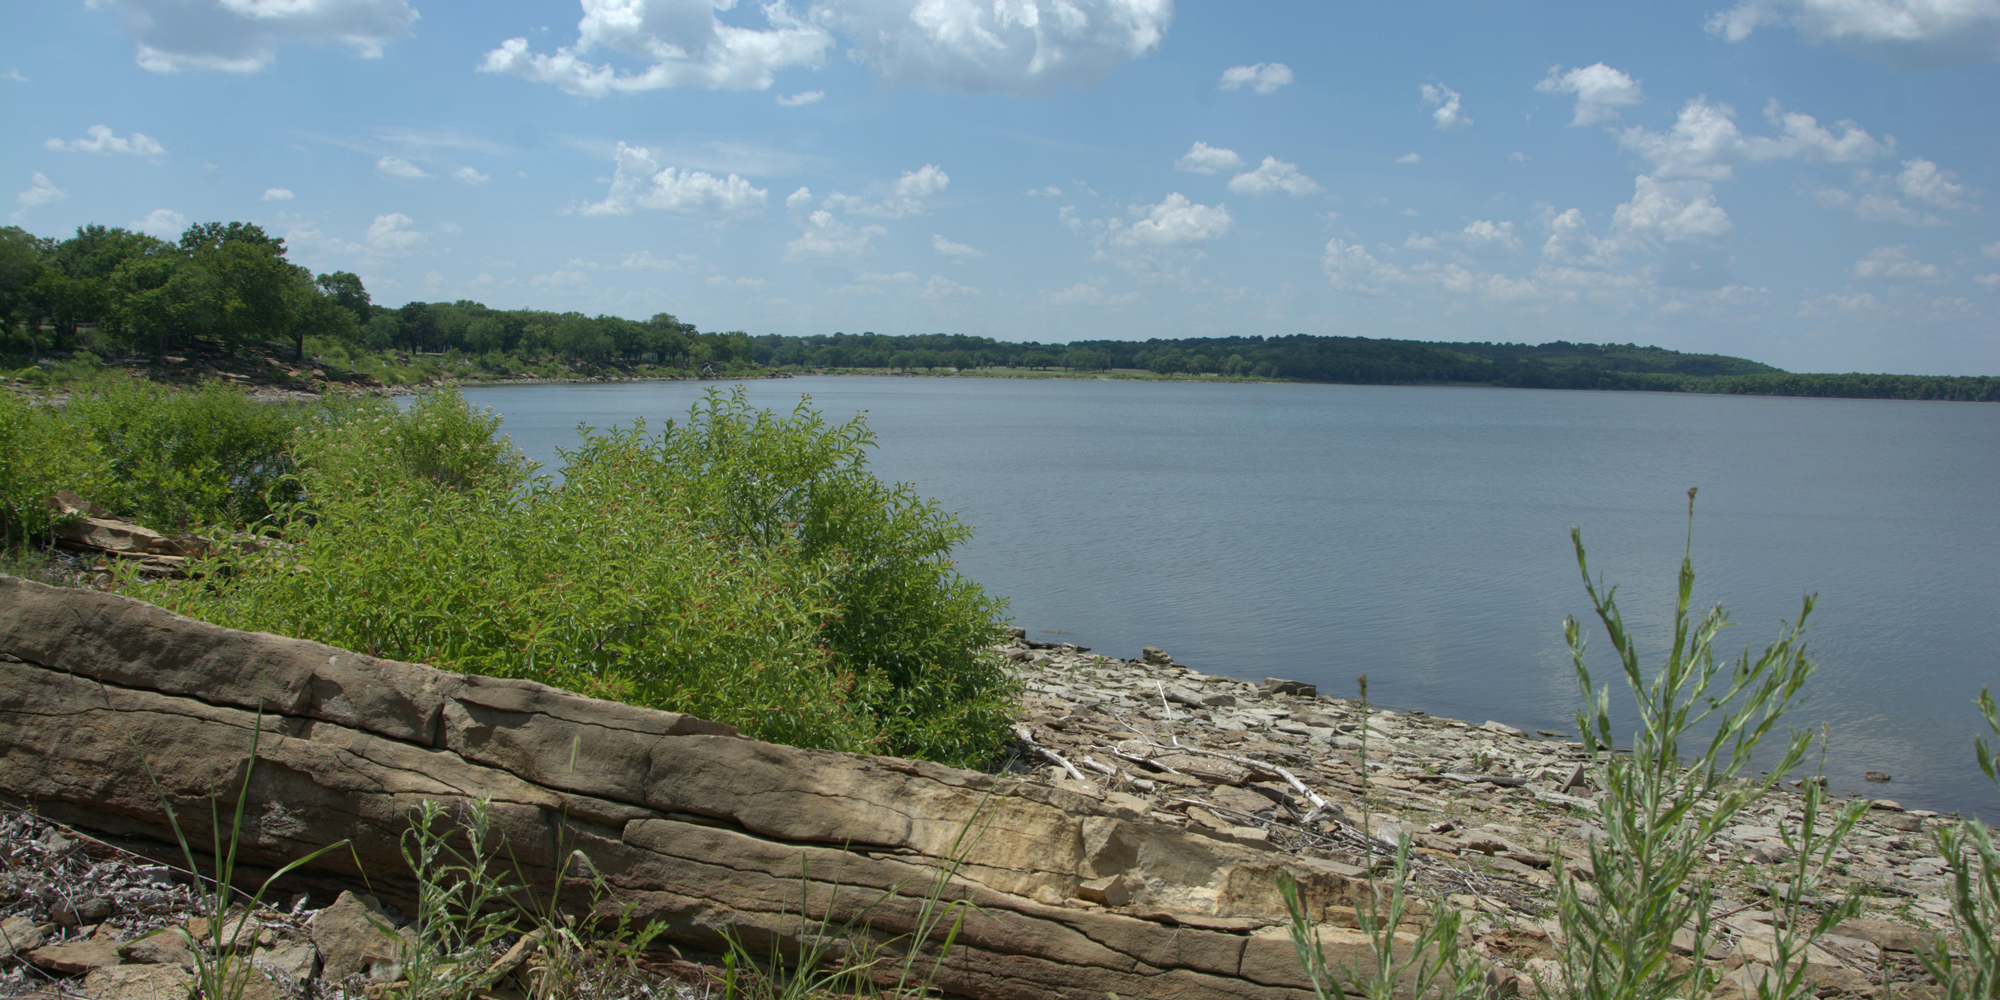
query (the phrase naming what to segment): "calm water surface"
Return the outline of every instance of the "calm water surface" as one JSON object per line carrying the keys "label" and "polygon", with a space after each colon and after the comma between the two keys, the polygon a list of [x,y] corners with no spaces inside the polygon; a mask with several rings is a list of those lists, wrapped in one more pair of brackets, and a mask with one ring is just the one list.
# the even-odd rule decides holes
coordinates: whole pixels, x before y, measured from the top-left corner
{"label": "calm water surface", "polygon": [[[1689,486],[1700,486],[1694,542],[1697,604],[1724,603],[1735,622],[1723,646],[1762,648],[1816,591],[1810,646],[1821,666],[1791,724],[1832,727],[1828,774],[1837,789],[1896,798],[1907,806],[2000,813],[1971,750],[1983,724],[1969,703],[1982,684],[2000,687],[2000,407],[1978,404],[1449,388],[827,377],[745,382],[754,403],[789,409],[804,392],[831,419],[864,411],[880,442],[872,464],[880,477],[910,482],[979,530],[959,555],[963,571],[1009,601],[1017,625],[1121,657],[1155,644],[1200,670],[1243,677],[1289,676],[1351,697],[1356,674],[1368,674],[1375,700],[1456,718],[1570,732],[1579,698],[1561,631],[1564,615],[1589,615],[1567,532],[1580,525],[1595,570],[1611,581],[1652,665],[1667,636]],[[687,382],[485,388],[465,396],[504,415],[504,429],[531,458],[550,464],[578,427],[680,418],[705,387]],[[1863,783],[1865,770],[1893,774],[1889,785]],[[1609,658],[1596,656],[1600,680],[1616,681]]]}

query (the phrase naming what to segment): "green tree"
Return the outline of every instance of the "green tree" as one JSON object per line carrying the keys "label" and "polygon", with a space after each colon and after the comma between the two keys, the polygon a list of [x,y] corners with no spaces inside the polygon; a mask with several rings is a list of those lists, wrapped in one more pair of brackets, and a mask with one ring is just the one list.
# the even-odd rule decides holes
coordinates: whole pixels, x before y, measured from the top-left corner
{"label": "green tree", "polygon": [[351,272],[338,271],[319,275],[315,282],[322,293],[332,298],[335,304],[349,311],[357,324],[366,324],[371,317],[371,298],[359,276]]}
{"label": "green tree", "polygon": [[205,271],[216,299],[212,314],[214,333],[232,350],[291,333],[303,301],[297,288],[302,274],[310,283],[310,274],[286,261],[283,239],[271,237],[253,223],[199,223],[185,230],[179,243],[194,265]]}
{"label": "green tree", "polygon": [[205,273],[191,265],[186,255],[171,245],[162,244],[150,252],[126,259],[112,275],[114,301],[109,313],[129,342],[136,346],[145,346],[156,359],[163,359],[172,346],[212,324],[215,295]]}
{"label": "green tree", "polygon": [[296,357],[304,363],[303,343],[308,336],[344,343],[351,343],[359,339],[360,329],[352,309],[342,303],[338,291],[328,292],[324,280],[315,281],[308,278],[308,272],[301,268],[293,289],[294,316],[289,331],[293,340]]}
{"label": "green tree", "polygon": [[40,316],[31,303],[30,291],[44,270],[43,257],[46,249],[43,242],[19,227],[0,228],[0,344],[10,338],[16,322],[20,322],[27,326],[31,353],[35,340],[35,327],[39,326]]}
{"label": "green tree", "polygon": [[1142,363],[1145,368],[1158,374],[1169,375],[1186,370],[1188,362],[1184,354],[1177,348],[1170,346],[1153,351],[1145,355]]}

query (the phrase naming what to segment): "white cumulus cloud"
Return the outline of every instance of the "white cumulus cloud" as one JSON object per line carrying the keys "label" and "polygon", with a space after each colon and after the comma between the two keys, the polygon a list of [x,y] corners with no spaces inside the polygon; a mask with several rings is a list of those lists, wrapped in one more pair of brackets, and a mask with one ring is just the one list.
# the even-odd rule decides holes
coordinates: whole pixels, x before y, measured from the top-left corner
{"label": "white cumulus cloud", "polygon": [[1746,135],[1735,125],[1735,109],[1727,103],[1712,103],[1700,96],[1685,104],[1671,130],[1662,133],[1635,126],[1619,132],[1619,145],[1652,163],[1654,176],[1665,179],[1685,177],[1711,181],[1730,179],[1737,164],[1799,157],[1812,162],[1862,162],[1894,151],[1893,139],[1878,140],[1851,120],[1835,123],[1838,133],[1821,125],[1813,116],[1798,111],[1786,112],[1774,99],[1765,106],[1765,118],[1778,132],[1773,136]]}
{"label": "white cumulus cloud", "polygon": [[1222,73],[1219,84],[1221,89],[1233,91],[1247,87],[1259,94],[1269,94],[1292,82],[1294,78],[1292,70],[1286,64],[1273,62],[1230,67]]}
{"label": "white cumulus cloud", "polygon": [[858,229],[840,221],[829,211],[821,209],[809,213],[801,222],[802,233],[799,237],[787,243],[784,256],[788,260],[819,261],[854,260],[873,253],[872,236],[886,231],[879,226],[863,226]]}
{"label": "white cumulus cloud", "polygon": [[[673,273],[682,271],[700,259],[695,254],[687,253],[679,254],[669,258],[658,257],[645,250],[640,250],[629,254],[621,260],[621,266],[629,269],[642,270],[650,270]],[[711,277],[710,284],[717,283]]]}
{"label": "white cumulus cloud", "polygon": [[1336,237],[1329,240],[1323,253],[1322,264],[1333,286],[1342,290],[1374,294],[1382,293],[1391,287],[1407,282],[1408,278],[1400,269],[1377,259],[1359,244],[1350,244]]}
{"label": "white cumulus cloud", "polygon": [[1452,131],[1464,128],[1475,122],[1462,111],[1460,93],[1445,86],[1425,83],[1419,89],[1424,104],[1434,109],[1432,115],[1434,126],[1438,131]]}
{"label": "white cumulus cloud", "polygon": [[1576,96],[1572,126],[1581,126],[1618,119],[1621,108],[1640,103],[1643,99],[1640,84],[1625,73],[1600,62],[1589,66],[1565,70],[1561,65],[1552,67],[1535,88],[1538,92],[1556,94],[1572,94]]}
{"label": "white cumulus cloud", "polygon": [[1415,152],[1410,152],[1396,158],[1394,162],[1400,165],[1413,165],[1421,162],[1421,155]]}
{"label": "white cumulus cloud", "polygon": [[779,105],[789,107],[803,106],[819,102],[825,97],[825,92],[817,90],[811,90],[789,95],[780,95],[775,99]]}
{"label": "white cumulus cloud", "polygon": [[1475,220],[1453,237],[1471,248],[1483,250],[1508,250],[1517,249],[1523,244],[1514,231],[1514,224],[1510,221]]}
{"label": "white cumulus cloud", "polygon": [[973,298],[984,297],[984,292],[979,289],[956,282],[939,275],[934,275],[916,292],[920,297],[935,300]]}
{"label": "white cumulus cloud", "polygon": [[1919,261],[1912,256],[1907,245],[1883,245],[1856,260],[1849,270],[1850,275],[1859,279],[1878,279],[1904,281],[1937,281],[1941,275],[1937,265]]}
{"label": "white cumulus cloud", "polygon": [[1727,214],[1715,200],[1711,183],[1696,180],[1664,181],[1642,174],[1635,179],[1635,193],[1632,200],[1615,208],[1613,227],[1624,233],[1671,242],[1689,242],[1720,236],[1730,231],[1733,225]]}
{"label": "white cumulus cloud", "polygon": [[1233,219],[1224,205],[1207,206],[1192,202],[1176,191],[1156,205],[1136,206],[1133,211],[1141,218],[1116,234],[1113,242],[1129,246],[1173,247],[1226,237],[1232,229]]}
{"label": "white cumulus cloud", "polygon": [[1179,171],[1209,174],[1227,170],[1238,170],[1244,165],[1244,161],[1235,151],[1225,148],[1211,146],[1202,141],[1195,141],[1188,152],[1175,161],[1174,168]]}
{"label": "white cumulus cloud", "polygon": [[367,249],[382,256],[401,256],[409,253],[428,239],[425,234],[412,228],[414,220],[401,213],[389,213],[376,216],[368,228],[364,237],[364,243]]}
{"label": "white cumulus cloud", "polygon": [[53,138],[46,141],[45,145],[49,150],[108,154],[125,154],[155,156],[164,154],[165,150],[158,141],[142,133],[135,132],[128,138],[117,137],[109,126],[95,125],[86,130],[88,138],[65,140]]}
{"label": "white cumulus cloud", "polygon": [[662,168],[644,147],[631,147],[620,141],[614,153],[615,169],[608,194],[602,201],[585,203],[577,211],[588,216],[627,215],[638,209],[650,209],[678,215],[723,222],[760,215],[766,207],[768,191],[753,186],[735,173],[720,178],[701,171],[683,171],[673,167]]}
{"label": "white cumulus cloud", "polygon": [[[579,40],[548,55],[531,52],[526,37],[510,38],[486,54],[479,71],[516,75],[535,82],[551,84],[575,96],[600,97],[613,93],[676,87],[711,89],[765,89],[773,84],[775,71],[794,65],[818,65],[834,40],[823,27],[796,16],[780,2],[761,7],[767,27],[761,29],[725,24],[716,14],[731,5],[718,5],[707,0],[582,0],[583,15],[578,26]],[[626,72],[594,58],[601,52],[619,55],[644,66]]]}
{"label": "white cumulus cloud", "polygon": [[1967,211],[1971,207],[1960,200],[1966,191],[1964,185],[1957,183],[1953,172],[1940,170],[1934,162],[1921,158],[1902,161],[1904,168],[1895,179],[1903,195],[1913,200],[1957,211]]}
{"label": "white cumulus cloud", "polygon": [[260,200],[267,201],[283,201],[292,200],[295,196],[289,189],[281,187],[274,187],[265,189]]}
{"label": "white cumulus cloud", "polygon": [[481,172],[470,166],[463,166],[453,171],[452,177],[464,183],[475,186],[490,180],[490,175]]}
{"label": "white cumulus cloud", "polygon": [[1976,207],[1963,199],[1967,188],[1956,181],[1954,172],[1941,169],[1931,161],[1920,157],[1903,161],[1903,169],[1895,175],[1878,174],[1865,168],[1855,170],[1846,189],[1822,185],[1811,189],[1811,196],[1822,205],[1848,212],[1865,221],[1887,222],[1911,226],[1935,227],[1950,225],[1948,220],[1905,203],[1904,199],[1961,213],[1973,212]]}
{"label": "white cumulus cloud", "polygon": [[378,58],[387,43],[407,36],[419,13],[404,0],[87,0],[87,6],[116,10],[122,28],[137,41],[137,64],[148,71],[164,73],[194,70],[253,72],[274,64],[280,43],[345,44],[363,58]]}
{"label": "white cumulus cloud", "polygon": [[382,176],[399,179],[423,179],[433,176],[405,159],[391,155],[384,155],[375,164],[375,171]]}
{"label": "white cumulus cloud", "polygon": [[1063,193],[1062,189],[1058,186],[1052,184],[1039,188],[1030,190],[1024,193],[1031,197],[1060,197]]}
{"label": "white cumulus cloud", "polygon": [[1227,187],[1233,192],[1255,195],[1282,192],[1296,198],[1320,192],[1322,188],[1318,183],[1298,171],[1297,166],[1267,155],[1256,170],[1238,174],[1229,181]]}
{"label": "white cumulus cloud", "polygon": [[154,210],[143,219],[129,224],[128,229],[149,234],[164,239],[177,236],[186,228],[186,217],[180,213],[164,208]]}
{"label": "white cumulus cloud", "polygon": [[968,245],[951,241],[939,234],[933,234],[932,245],[935,252],[941,255],[952,258],[967,258],[984,256],[983,252]]}
{"label": "white cumulus cloud", "polygon": [[1780,23],[1790,26],[1810,44],[1832,43],[1900,69],[1927,69],[2000,59],[2000,4],[1990,0],[1745,0],[1710,18],[1706,25],[1708,32],[1738,43],[1762,26]]}
{"label": "white cumulus cloud", "polygon": [[1158,49],[1173,19],[1173,0],[819,0],[808,15],[813,23],[827,25],[848,40],[850,56],[868,65],[884,84],[940,87],[975,92],[1045,93],[1063,85],[1093,87],[1119,66]]}
{"label": "white cumulus cloud", "polygon": [[54,184],[46,175],[38,171],[32,174],[30,187],[18,193],[16,197],[19,207],[11,216],[16,221],[20,221],[29,209],[58,201],[66,197],[66,192]]}
{"label": "white cumulus cloud", "polygon": [[887,218],[904,218],[925,213],[927,199],[943,193],[949,185],[949,175],[937,166],[928,163],[917,170],[904,172],[890,187],[885,197],[875,200],[835,192],[827,197],[826,207],[856,214]]}

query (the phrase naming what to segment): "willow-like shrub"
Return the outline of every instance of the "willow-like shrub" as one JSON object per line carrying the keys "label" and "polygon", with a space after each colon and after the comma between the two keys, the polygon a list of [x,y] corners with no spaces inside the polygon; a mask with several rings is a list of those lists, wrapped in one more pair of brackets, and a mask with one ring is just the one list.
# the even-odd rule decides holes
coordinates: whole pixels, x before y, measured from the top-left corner
{"label": "willow-like shrub", "polygon": [[301,431],[295,449],[305,493],[282,555],[226,556],[234,565],[207,567],[199,583],[148,586],[147,597],[183,613],[228,625],[305,637],[378,655],[486,675],[528,678],[590,695],[733,723],[752,736],[804,746],[914,756],[971,766],[989,760],[1006,740],[1012,681],[984,650],[995,638],[1001,605],[955,571],[948,554],[970,531],[905,485],[884,485],[865,465],[872,435],[860,420],[830,425],[804,402],[788,416],[753,408],[741,391],[709,394],[681,421],[649,435],[643,424],[584,434],[556,477],[537,477],[495,433],[499,419],[446,392],[427,396],[405,411],[377,400],[332,405]]}
{"label": "willow-like shrub", "polygon": [[237,527],[257,523],[296,496],[292,457],[286,447],[308,408],[255,402],[241,391],[215,383],[179,388],[163,387],[116,374],[74,384],[66,400],[43,405],[0,391],[0,540],[8,545],[45,540],[53,524],[48,499],[56,490],[72,490],[122,516],[160,530],[179,533],[208,526]]}

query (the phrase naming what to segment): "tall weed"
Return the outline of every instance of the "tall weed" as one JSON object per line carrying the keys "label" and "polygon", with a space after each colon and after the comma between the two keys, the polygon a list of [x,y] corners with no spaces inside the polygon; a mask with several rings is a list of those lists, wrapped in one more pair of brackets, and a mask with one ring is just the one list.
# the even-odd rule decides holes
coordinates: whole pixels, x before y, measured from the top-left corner
{"label": "tall weed", "polygon": [[[1712,987],[1712,972],[1699,962],[1676,961],[1674,937],[1685,929],[1693,934],[1692,954],[1705,955],[1711,940],[1709,888],[1695,875],[1710,840],[1800,762],[1811,739],[1810,733],[1794,733],[1773,770],[1763,777],[1743,778],[1759,742],[1771,731],[1813,670],[1802,640],[1814,598],[1806,597],[1800,616],[1754,660],[1747,649],[1728,670],[1717,661],[1712,645],[1729,618],[1718,605],[1694,620],[1688,611],[1695,577],[1691,557],[1694,495],[1690,489],[1687,549],[1680,568],[1671,642],[1664,664],[1648,675],[1616,603],[1615,591],[1592,579],[1579,531],[1571,534],[1585,588],[1614,650],[1637,711],[1640,726],[1626,753],[1614,750],[1609,687],[1596,687],[1586,665],[1582,626],[1572,617],[1564,626],[1579,685],[1590,707],[1576,716],[1586,750],[1599,761],[1597,778],[1603,789],[1595,817],[1604,834],[1589,841],[1593,879],[1587,891],[1571,876],[1558,879],[1562,982],[1543,989],[1590,1000],[1648,1000],[1703,995]],[[1704,745],[1694,732],[1708,726],[1714,730]]]}
{"label": "tall weed", "polygon": [[[1949,922],[1959,943],[1956,950],[1943,935],[1934,936],[1917,956],[1951,1000],[1984,1000],[2000,995],[2000,852],[1991,829],[1977,819],[1965,819],[1933,828],[1932,840],[1947,866],[1951,879],[1948,892]],[[1983,736],[1975,741],[1977,761],[1982,771],[2000,788],[2000,762]],[[1983,688],[1975,704],[1995,738],[2000,736],[2000,709],[1988,688]]]}

